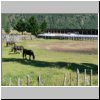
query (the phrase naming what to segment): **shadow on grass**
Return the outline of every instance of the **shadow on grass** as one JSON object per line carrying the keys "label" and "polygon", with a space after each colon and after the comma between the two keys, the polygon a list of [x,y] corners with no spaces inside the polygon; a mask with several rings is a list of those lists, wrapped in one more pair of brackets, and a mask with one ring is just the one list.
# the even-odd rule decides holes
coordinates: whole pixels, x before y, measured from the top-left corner
{"label": "shadow on grass", "polygon": [[16,62],[27,66],[27,65],[39,67],[49,67],[54,68],[52,67],[60,68],[64,68],[69,69],[76,72],[78,67],[78,70],[79,68],[80,73],[84,73],[84,69],[86,69],[87,70],[87,74],[90,74],[90,69],[94,70],[93,71],[93,74],[98,74],[98,65],[90,63],[83,63],[79,64],[77,63],[63,62],[48,62],[44,61],[32,60],[27,60],[15,58],[2,58],[2,62]]}

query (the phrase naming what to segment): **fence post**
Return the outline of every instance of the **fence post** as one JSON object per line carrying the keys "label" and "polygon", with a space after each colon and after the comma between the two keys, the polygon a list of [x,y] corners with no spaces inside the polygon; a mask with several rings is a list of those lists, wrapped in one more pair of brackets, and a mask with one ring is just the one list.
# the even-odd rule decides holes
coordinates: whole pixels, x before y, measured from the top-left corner
{"label": "fence post", "polygon": [[84,69],[84,84],[86,87],[86,69]]}
{"label": "fence post", "polygon": [[64,74],[64,86],[66,86],[66,74]]}
{"label": "fence post", "polygon": [[12,81],[10,76],[9,85],[10,86],[12,86]]}
{"label": "fence post", "polygon": [[79,69],[77,69],[77,86],[79,86]]}
{"label": "fence post", "polygon": [[42,79],[40,74],[39,73],[38,80],[38,85],[41,86],[42,84]]}
{"label": "fence post", "polygon": [[71,72],[70,74],[70,87],[71,85],[71,79],[72,81]]}
{"label": "fence post", "polygon": [[18,86],[20,86],[20,78],[18,78]]}
{"label": "fence post", "polygon": [[90,86],[92,86],[92,70],[91,68],[90,75]]}
{"label": "fence post", "polygon": [[28,74],[27,77],[27,86],[30,86],[30,78]]}

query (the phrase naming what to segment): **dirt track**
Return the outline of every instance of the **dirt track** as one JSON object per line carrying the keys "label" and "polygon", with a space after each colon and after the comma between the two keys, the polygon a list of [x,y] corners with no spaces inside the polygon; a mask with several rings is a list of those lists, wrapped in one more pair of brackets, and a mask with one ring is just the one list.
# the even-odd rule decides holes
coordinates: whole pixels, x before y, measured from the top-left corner
{"label": "dirt track", "polygon": [[58,42],[54,43],[50,43],[41,45],[41,47],[46,49],[49,50],[55,51],[68,52],[84,53],[93,54],[98,54],[98,43],[96,41],[90,42],[92,41],[79,41],[81,42],[77,41],[79,42],[76,41],[74,42],[60,42],[56,43]]}

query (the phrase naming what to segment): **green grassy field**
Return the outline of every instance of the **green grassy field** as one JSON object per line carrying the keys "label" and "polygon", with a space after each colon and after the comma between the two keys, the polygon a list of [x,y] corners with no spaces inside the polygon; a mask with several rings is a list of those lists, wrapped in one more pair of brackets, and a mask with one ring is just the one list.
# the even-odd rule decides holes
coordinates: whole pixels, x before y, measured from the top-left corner
{"label": "green grassy field", "polygon": [[[65,46],[60,44],[62,44],[67,43],[72,43],[70,44],[77,43],[75,44],[79,43],[81,44],[84,42],[80,41],[64,40],[50,39],[52,40],[46,39],[48,40],[42,39],[33,39],[35,40],[30,40],[17,42],[18,45],[23,45],[25,48],[33,50],[35,55],[35,60],[31,60],[31,61],[22,59],[22,54],[15,54],[13,53],[9,54],[9,53],[11,46],[7,47],[6,48],[5,43],[2,43],[2,86],[8,86],[9,84],[9,79],[11,78],[13,87],[14,86],[17,86],[17,80],[20,76],[22,86],[26,86],[27,84],[27,75],[31,76],[30,77],[30,85],[35,86],[39,85],[37,80],[40,73],[41,76],[43,81],[43,85],[46,86],[63,86],[64,76],[65,73],[66,75],[66,85],[68,86],[70,85],[69,80],[69,76],[71,72],[72,76],[72,86],[76,86],[77,85],[77,81],[76,78],[77,78],[76,74],[77,68],[79,69],[80,73],[80,86],[84,86],[84,69],[87,69],[87,74],[86,79],[87,77],[86,83],[87,81],[87,86],[91,84],[89,84],[90,78],[90,69],[94,70],[93,71],[92,82],[93,87],[98,85],[98,54],[96,53],[89,53],[89,50],[88,53],[84,52],[73,52],[61,51],[54,50],[51,48],[50,48],[53,44],[53,48],[55,47],[56,49],[56,43],[59,47],[66,48],[67,48],[67,44]],[[96,47],[98,46],[97,41],[95,41]],[[89,41],[85,41],[87,46],[87,42],[91,42]],[[83,46],[79,47],[80,48]],[[94,49],[93,46],[92,48]],[[74,44],[73,46],[75,46]],[[28,56],[27,57],[28,59]]]}

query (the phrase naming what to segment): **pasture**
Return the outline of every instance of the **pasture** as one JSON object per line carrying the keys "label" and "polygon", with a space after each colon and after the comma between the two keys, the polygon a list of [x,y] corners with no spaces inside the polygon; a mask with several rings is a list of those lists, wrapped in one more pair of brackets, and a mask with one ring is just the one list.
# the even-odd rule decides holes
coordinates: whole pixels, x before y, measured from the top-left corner
{"label": "pasture", "polygon": [[[17,80],[20,76],[21,82],[21,86],[26,86],[27,84],[27,77],[25,76],[29,75],[30,77],[30,85],[33,86],[38,86],[37,79],[39,75],[41,75],[43,82],[43,86],[63,86],[64,76],[66,73],[66,84],[68,87],[69,83],[69,78],[70,72],[72,75],[72,86],[76,86],[76,74],[77,68],[79,69],[80,73],[80,86],[84,86],[84,69],[88,70],[87,71],[87,76],[86,74],[87,82],[86,80],[87,86],[89,86],[90,74],[90,69],[94,70],[93,71],[92,82],[93,87],[98,85],[98,42],[95,40],[92,41],[88,40],[83,41],[79,40],[69,40],[51,39],[34,39],[32,40],[24,40],[16,43],[16,44],[21,45],[23,45],[25,48],[33,50],[35,55],[35,60],[30,60],[32,61],[27,60],[23,60],[21,52],[20,54],[9,53],[11,46],[8,47],[7,48],[5,43],[2,43],[2,86],[8,86],[9,84],[9,80],[11,77],[13,86],[17,86]],[[27,55],[27,59],[29,58]]]}

